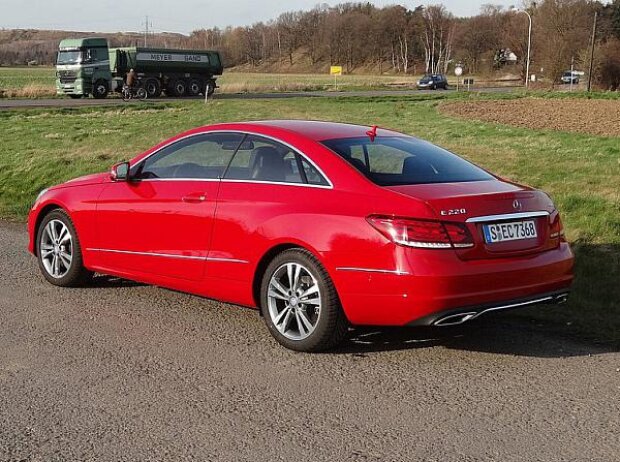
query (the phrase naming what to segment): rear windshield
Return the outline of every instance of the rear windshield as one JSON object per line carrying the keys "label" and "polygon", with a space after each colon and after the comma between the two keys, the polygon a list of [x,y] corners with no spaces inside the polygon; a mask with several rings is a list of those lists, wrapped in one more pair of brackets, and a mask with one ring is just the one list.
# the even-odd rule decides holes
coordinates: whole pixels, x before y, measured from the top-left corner
{"label": "rear windshield", "polygon": [[373,143],[369,137],[337,139],[328,140],[321,142],[327,147],[339,155],[375,183],[382,186],[437,183],[482,181],[494,178],[485,171],[452,153],[430,143],[413,138],[404,137],[376,137]]}

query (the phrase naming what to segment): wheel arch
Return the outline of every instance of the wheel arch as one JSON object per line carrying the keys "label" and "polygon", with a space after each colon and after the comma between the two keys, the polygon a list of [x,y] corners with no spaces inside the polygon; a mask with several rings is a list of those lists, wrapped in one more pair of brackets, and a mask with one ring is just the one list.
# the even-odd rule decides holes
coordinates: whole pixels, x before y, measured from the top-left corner
{"label": "wheel arch", "polygon": [[317,252],[309,246],[296,242],[283,242],[272,246],[262,255],[255,268],[252,283],[252,298],[257,307],[260,307],[260,292],[263,275],[271,261],[279,254],[287,250],[294,249],[304,250],[311,253],[320,263],[321,259]]}
{"label": "wheel arch", "polygon": [[37,239],[39,231],[40,226],[44,218],[51,212],[55,210],[61,210],[68,214],[68,211],[64,207],[57,203],[51,202],[42,207],[38,212],[36,217],[34,226],[33,231],[33,238],[34,244],[33,251],[35,256],[38,256]]}

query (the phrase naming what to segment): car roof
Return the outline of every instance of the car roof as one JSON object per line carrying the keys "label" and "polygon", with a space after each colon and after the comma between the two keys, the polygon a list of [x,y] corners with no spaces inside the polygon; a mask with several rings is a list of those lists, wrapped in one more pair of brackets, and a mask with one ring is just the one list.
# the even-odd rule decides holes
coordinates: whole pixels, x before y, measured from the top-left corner
{"label": "car roof", "polygon": [[[271,127],[284,130],[295,133],[316,141],[321,141],[338,138],[350,138],[367,136],[366,132],[370,130],[372,126],[367,126],[343,123],[307,120],[266,120],[264,121],[242,122],[238,123],[239,129],[246,127],[248,129],[264,127]],[[402,134],[392,130],[380,128],[377,131],[377,135],[389,136],[402,135]]]}

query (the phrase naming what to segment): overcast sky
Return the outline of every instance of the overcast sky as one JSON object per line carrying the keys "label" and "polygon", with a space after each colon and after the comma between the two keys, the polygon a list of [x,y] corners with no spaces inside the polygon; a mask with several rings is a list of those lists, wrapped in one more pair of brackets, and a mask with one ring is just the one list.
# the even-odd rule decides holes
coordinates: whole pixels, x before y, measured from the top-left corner
{"label": "overcast sky", "polygon": [[[28,28],[73,30],[103,32],[144,30],[145,15],[149,14],[149,21],[156,32],[165,31],[186,33],[202,28],[246,25],[275,18],[282,12],[311,9],[319,3],[317,0],[232,0],[216,1],[194,0],[157,1],[149,0],[107,0],[66,2],[68,0],[23,0],[19,2],[8,0],[0,0],[0,28]],[[442,3],[453,13],[458,16],[469,16],[477,14],[483,4],[495,4],[507,7],[513,4],[519,4],[521,0],[467,0],[421,1],[400,3],[410,8],[422,4],[431,4]],[[374,5],[381,6],[398,3],[393,0],[374,0]],[[325,2],[331,5],[345,2],[343,1]]]}

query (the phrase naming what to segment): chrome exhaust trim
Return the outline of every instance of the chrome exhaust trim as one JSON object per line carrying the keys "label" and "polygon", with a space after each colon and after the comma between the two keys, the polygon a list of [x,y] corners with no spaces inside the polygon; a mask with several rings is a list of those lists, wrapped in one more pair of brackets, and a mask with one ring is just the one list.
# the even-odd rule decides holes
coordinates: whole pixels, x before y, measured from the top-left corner
{"label": "chrome exhaust trim", "polygon": [[434,322],[434,326],[450,326],[462,324],[476,317],[478,313],[474,312],[467,312],[465,313],[461,313],[449,315],[442,318]]}
{"label": "chrome exhaust trim", "polygon": [[551,303],[562,304],[566,302],[568,297],[568,292],[559,294],[546,296],[539,298],[521,302],[497,306],[484,309],[480,311],[475,311],[450,314],[434,321],[432,325],[437,326],[452,326],[462,324],[472,320],[486,313],[490,312],[510,309],[514,308],[546,303],[551,302]]}

